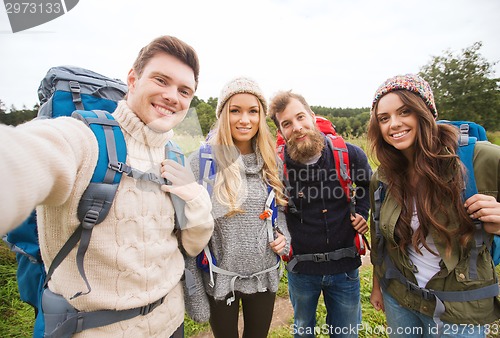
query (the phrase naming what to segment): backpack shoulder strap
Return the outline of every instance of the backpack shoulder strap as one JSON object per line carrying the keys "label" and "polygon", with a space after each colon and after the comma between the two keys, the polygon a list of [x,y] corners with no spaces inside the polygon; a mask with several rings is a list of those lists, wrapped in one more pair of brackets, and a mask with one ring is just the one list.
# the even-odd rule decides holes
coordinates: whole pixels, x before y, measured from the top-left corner
{"label": "backpack shoulder strap", "polygon": [[165,146],[165,157],[166,159],[170,159],[184,166],[185,164],[185,156],[183,152],[179,146],[174,141],[170,140],[169,140]]}
{"label": "backpack shoulder strap", "polygon": [[281,144],[277,146],[276,151],[277,156],[282,160],[283,166],[283,181],[285,188],[285,194],[287,198],[288,202],[287,209],[288,212],[297,213],[297,208],[291,196],[290,197],[290,192],[292,189],[288,176],[287,168],[286,164],[285,155],[285,144]]}
{"label": "backpack shoulder strap", "polygon": [[284,165],[285,163],[285,159],[284,157],[285,145],[283,144],[279,145],[278,145],[276,149],[276,152],[278,156],[283,162]]}
{"label": "backpack shoulder strap", "polygon": [[54,271],[79,241],[76,261],[79,272],[87,287],[88,291],[84,293],[78,291],[72,298],[88,293],[92,290],[85,275],[83,260],[88,247],[94,226],[103,221],[108,214],[116,193],[121,178],[122,172],[115,169],[126,160],[126,145],[123,134],[118,123],[111,114],[105,111],[75,111],[72,116],[86,123],[96,136],[99,152],[97,163],[89,185],[83,194],[79,204],[77,214],[81,223],[63,246],[54,259],[47,273],[47,277],[44,285],[45,287]]}
{"label": "backpack shoulder strap", "polygon": [[348,153],[347,146],[343,138],[337,135],[326,134],[328,140],[329,140],[333,153],[335,165],[338,175],[339,181],[348,201],[351,202],[352,193],[353,193],[352,181],[350,175],[350,165]]}
{"label": "backpack shoulder strap", "polygon": [[212,153],[212,149],[211,145],[205,142],[199,149],[199,154],[200,172],[199,183],[205,188],[206,188],[210,195],[212,195],[214,182],[216,173],[216,164]]}
{"label": "backpack shoulder strap", "polygon": [[[473,137],[469,137],[466,133],[468,132],[468,124],[460,125],[459,146],[458,144],[457,154],[466,169],[465,188],[463,199],[464,201],[478,192],[475,180],[473,162],[474,150],[477,138]],[[471,250],[470,255],[469,274],[471,279],[478,279],[477,266],[477,260],[479,253],[479,251],[483,244],[487,242],[482,223],[477,219],[473,221],[476,228],[474,235],[475,246]],[[489,243],[487,243],[488,249],[491,249]]]}
{"label": "backpack shoulder strap", "polygon": [[[276,198],[274,189],[269,185],[268,186],[268,197],[266,203],[266,208],[270,208],[272,211],[271,224],[274,230],[277,226],[278,208],[278,207],[276,203]],[[268,206],[268,202],[269,200],[269,204]]]}
{"label": "backpack shoulder strap", "polygon": [[372,210],[373,219],[374,223],[377,242],[377,249],[379,253],[378,258],[374,265],[381,266],[383,257],[385,255],[384,250],[385,249],[384,242],[384,238],[380,231],[380,216],[381,206],[385,197],[386,189],[386,185],[379,180],[377,189],[374,193],[374,210]]}
{"label": "backpack shoulder strap", "polygon": [[268,235],[268,239],[269,243],[273,242],[275,238],[274,237],[274,231],[277,225],[277,221],[278,209],[276,203],[275,192],[273,188],[269,185],[267,186],[268,196],[265,203],[265,210],[260,214],[259,218],[265,220],[267,228]]}
{"label": "backpack shoulder strap", "polygon": [[[198,181],[208,192],[212,197],[214,181],[215,181],[216,167],[215,161],[212,152],[212,147],[206,142],[199,147],[199,176]],[[208,273],[210,277],[209,286],[215,287],[213,271],[217,263],[215,256],[213,256],[208,245],[207,244],[201,253],[197,255],[196,259],[198,268]]]}
{"label": "backpack shoulder strap", "polygon": [[465,200],[470,197],[477,193],[477,188],[475,180],[473,162],[474,150],[476,143],[476,137],[469,137],[465,138],[461,133],[460,138],[459,145],[457,150],[457,154],[462,162],[466,169],[466,177],[464,199]]}
{"label": "backpack shoulder strap", "polygon": [[[174,225],[175,229],[181,230],[186,229],[187,225],[187,218],[185,215],[185,201],[176,195],[171,193],[170,195],[175,212],[175,220]],[[173,141],[169,140],[165,146],[165,158],[172,160],[184,166],[185,164],[185,156],[183,152],[179,146]],[[171,182],[164,178],[166,184],[171,184]]]}

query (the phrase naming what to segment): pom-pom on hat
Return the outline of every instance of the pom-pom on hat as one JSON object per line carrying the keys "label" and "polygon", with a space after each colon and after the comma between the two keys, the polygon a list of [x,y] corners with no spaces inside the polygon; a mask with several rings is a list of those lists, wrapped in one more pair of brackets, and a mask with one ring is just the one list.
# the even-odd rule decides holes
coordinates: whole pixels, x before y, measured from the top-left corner
{"label": "pom-pom on hat", "polygon": [[382,96],[393,91],[400,90],[408,90],[420,96],[428,107],[435,118],[438,116],[433,94],[429,84],[423,78],[416,74],[408,74],[404,75],[397,75],[386,80],[377,90],[373,100],[371,109],[372,113],[375,105]]}
{"label": "pom-pom on hat", "polygon": [[247,93],[255,95],[260,101],[264,110],[264,114],[267,115],[267,102],[260,88],[256,82],[252,79],[247,77],[237,77],[225,84],[220,93],[216,110],[216,114],[217,120],[220,116],[223,108],[226,103],[233,95],[241,93]]}

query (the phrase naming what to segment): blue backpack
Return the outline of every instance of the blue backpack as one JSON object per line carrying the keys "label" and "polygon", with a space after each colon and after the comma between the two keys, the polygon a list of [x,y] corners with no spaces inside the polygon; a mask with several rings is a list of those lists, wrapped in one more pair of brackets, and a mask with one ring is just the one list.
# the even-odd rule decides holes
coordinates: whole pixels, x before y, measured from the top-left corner
{"label": "blue backpack", "polygon": [[[388,254],[384,254],[385,250],[384,238],[380,232],[380,210],[385,197],[386,187],[381,181],[374,195],[374,209],[372,212],[376,236],[378,240],[378,252],[380,253],[377,260],[374,265],[380,265],[385,261],[386,270],[384,275],[380,280],[381,285],[385,287],[390,279],[396,279],[402,284],[406,286],[409,291],[417,294],[426,299],[436,299],[436,304],[433,316],[435,322],[441,331],[443,324],[439,317],[444,313],[445,309],[444,302],[463,302],[496,297],[499,293],[499,287],[497,283],[477,289],[463,291],[459,292],[449,291],[439,291],[431,289],[423,288],[407,279],[395,266]],[[453,121],[441,120],[436,123],[444,123],[454,125],[460,130],[457,154],[464,165],[467,169],[466,188],[464,194],[464,201],[468,198],[477,193],[477,189],[474,174],[473,161],[474,149],[477,141],[487,141],[485,129],[476,123],[467,121]],[[475,245],[471,250],[470,256],[469,277],[477,279],[477,259],[479,250],[485,242],[485,233],[481,223],[477,220],[476,225],[476,230],[474,235]],[[500,257],[500,237],[496,235],[490,250],[495,265],[498,264]],[[489,246],[489,242],[485,245]]]}
{"label": "blue backpack", "polygon": [[[91,237],[93,227],[103,221],[108,213],[123,173],[136,179],[152,181],[159,184],[169,184],[161,178],[151,173],[145,173],[125,165],[127,152],[125,140],[119,125],[114,119],[111,113],[116,109],[118,101],[124,97],[127,91],[127,86],[119,80],[115,80],[82,68],[65,66],[51,68],[41,83],[38,91],[41,105],[37,118],[54,118],[62,116],[71,116],[85,122],[93,132],[98,142],[99,156],[91,181],[80,201],[77,212],[81,224],[70,237],[57,254],[48,270],[45,271],[40,252],[35,211],[19,226],[3,238],[15,253],[18,263],[17,276],[20,298],[34,307],[36,316],[33,337],[67,336],[85,329],[106,325],[152,311],[157,304],[149,304],[141,308],[118,312],[102,311],[99,320],[86,319],[86,313],[71,313],[74,309],[68,308],[62,318],[60,313],[52,314],[50,308],[68,306],[61,296],[51,293],[46,286],[53,272],[78,243],[78,251],[76,263],[88,290],[76,293],[73,298],[89,293],[92,289],[86,277],[83,262]],[[184,165],[184,155],[178,146],[170,141],[165,148],[165,156]],[[176,227],[183,228],[186,221],[183,212],[183,200],[172,194],[172,201],[176,210]]]}
{"label": "blue backpack", "polygon": [[[464,201],[478,192],[475,180],[473,163],[474,149],[477,141],[488,141],[484,127],[474,122],[466,121],[457,121],[439,120],[438,123],[444,123],[453,125],[458,128],[460,132],[459,137],[459,146],[457,152],[457,154],[466,168],[468,176],[466,182],[466,189],[464,193]],[[490,250],[495,266],[500,263],[500,236],[495,235]],[[478,220],[477,227],[482,231],[476,231],[476,244],[480,247],[483,241],[482,230],[482,226]]]}

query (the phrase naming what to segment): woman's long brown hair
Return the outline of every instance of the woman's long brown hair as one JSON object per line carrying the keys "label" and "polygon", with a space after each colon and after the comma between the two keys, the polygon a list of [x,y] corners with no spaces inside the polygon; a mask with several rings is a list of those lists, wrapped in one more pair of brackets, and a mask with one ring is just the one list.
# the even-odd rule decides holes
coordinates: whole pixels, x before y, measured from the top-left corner
{"label": "woman's long brown hair", "polygon": [[[432,253],[425,240],[431,229],[435,229],[436,233],[446,242],[446,254],[450,256],[452,248],[452,237],[458,237],[461,245],[466,246],[473,237],[474,226],[463,205],[462,194],[465,185],[464,180],[465,172],[456,152],[458,145],[458,130],[450,125],[436,123],[433,116],[421,98],[412,92],[405,90],[399,90],[391,92],[397,95],[408,109],[417,115],[419,127],[415,142],[414,165],[413,171],[419,189],[411,189],[409,183],[409,162],[402,152],[385,142],[381,134],[379,123],[376,115],[378,103],[374,106],[368,129],[368,138],[372,152],[380,164],[379,168],[387,181],[387,193],[391,194],[402,208],[401,214],[395,229],[395,235],[400,251],[405,252],[408,245],[412,244],[416,251],[420,253],[419,247],[422,245]],[[411,226],[411,220],[415,203],[420,226],[413,234]],[[448,225],[453,221],[458,222],[460,227],[451,230]]]}

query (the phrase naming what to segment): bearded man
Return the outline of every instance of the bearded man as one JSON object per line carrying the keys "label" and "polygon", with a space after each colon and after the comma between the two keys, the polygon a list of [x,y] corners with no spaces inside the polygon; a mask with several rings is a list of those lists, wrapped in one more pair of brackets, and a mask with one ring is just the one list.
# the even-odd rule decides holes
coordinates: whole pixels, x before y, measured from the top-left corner
{"label": "bearded man", "polygon": [[[287,169],[287,186],[289,197],[295,206],[286,213],[287,225],[291,235],[291,243],[293,250],[292,260],[298,261],[292,268],[288,265],[288,278],[289,294],[294,310],[293,333],[295,337],[312,337],[320,330],[327,328],[330,336],[341,337],[356,337],[361,318],[359,268],[361,260],[355,248],[354,241],[357,232],[363,234],[368,230],[369,196],[368,192],[370,179],[372,172],[365,153],[357,146],[347,143],[351,178],[356,187],[355,194],[355,211],[353,211],[338,178],[332,146],[327,137],[318,130],[314,113],[302,95],[288,91],[277,93],[271,100],[269,114],[285,140],[284,163]],[[316,328],[316,310],[321,292],[327,309],[326,327]]]}

